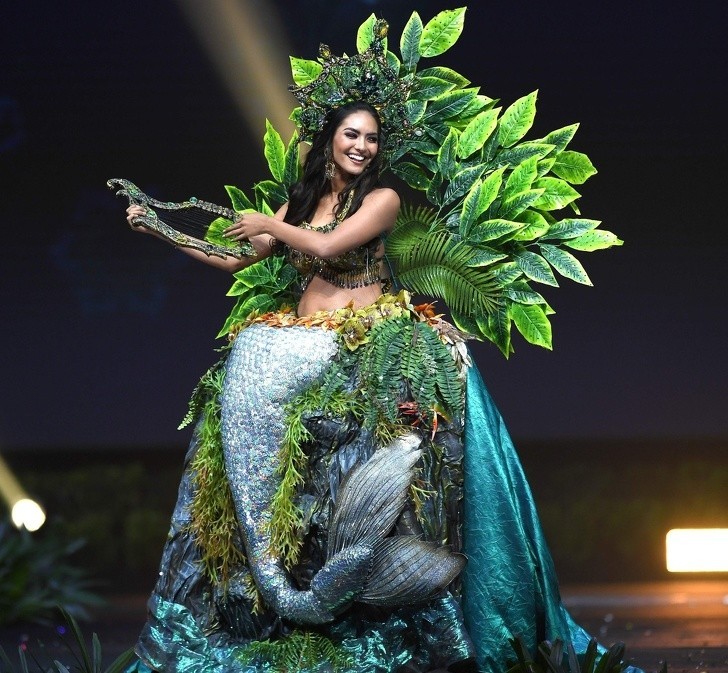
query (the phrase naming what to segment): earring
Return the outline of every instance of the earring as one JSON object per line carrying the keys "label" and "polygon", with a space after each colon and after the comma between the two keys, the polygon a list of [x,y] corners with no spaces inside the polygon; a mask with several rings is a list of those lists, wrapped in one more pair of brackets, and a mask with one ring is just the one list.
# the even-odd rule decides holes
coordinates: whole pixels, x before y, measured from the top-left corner
{"label": "earring", "polygon": [[325,165],[325,178],[330,180],[335,176],[336,172],[336,165],[333,160],[331,154],[331,150],[327,148],[325,155],[326,162]]}

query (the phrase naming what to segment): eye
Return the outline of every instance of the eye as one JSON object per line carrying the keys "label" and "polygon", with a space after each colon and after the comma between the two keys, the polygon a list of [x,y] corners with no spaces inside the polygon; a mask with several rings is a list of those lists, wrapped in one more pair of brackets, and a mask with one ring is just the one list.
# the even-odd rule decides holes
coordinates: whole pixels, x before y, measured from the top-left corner
{"label": "eye", "polygon": [[367,139],[367,141],[371,143],[378,144],[379,138],[378,140],[378,136],[368,136]]}
{"label": "eye", "polygon": [[347,138],[353,139],[357,137],[357,134],[353,132],[349,131],[345,132],[345,134]]}

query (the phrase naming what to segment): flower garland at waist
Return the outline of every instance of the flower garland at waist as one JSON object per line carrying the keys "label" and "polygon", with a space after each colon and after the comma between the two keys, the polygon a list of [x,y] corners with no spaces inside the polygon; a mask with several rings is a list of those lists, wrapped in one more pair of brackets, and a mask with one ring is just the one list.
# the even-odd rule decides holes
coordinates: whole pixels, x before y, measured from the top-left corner
{"label": "flower garland at waist", "polygon": [[340,336],[343,343],[349,351],[356,351],[360,346],[369,342],[369,335],[373,327],[384,320],[405,316],[410,317],[413,321],[427,323],[438,335],[440,339],[450,350],[453,357],[460,369],[470,366],[471,362],[465,343],[470,336],[464,333],[442,318],[442,314],[436,314],[433,303],[412,305],[410,293],[402,289],[397,295],[383,294],[372,304],[356,309],[351,301],[347,306],[331,311],[319,311],[307,316],[298,317],[292,308],[284,307],[279,311],[266,312],[262,314],[252,313],[242,322],[231,327],[228,338],[231,343],[240,331],[254,324],[263,324],[270,327],[280,328],[297,326],[302,327],[336,331]]}

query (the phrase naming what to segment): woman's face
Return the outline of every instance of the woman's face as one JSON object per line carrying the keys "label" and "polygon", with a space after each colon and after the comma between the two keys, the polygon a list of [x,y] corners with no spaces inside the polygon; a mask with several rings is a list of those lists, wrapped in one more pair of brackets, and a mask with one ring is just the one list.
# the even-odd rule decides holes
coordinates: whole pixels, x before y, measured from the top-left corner
{"label": "woman's face", "polygon": [[336,130],[332,139],[332,159],[343,175],[356,176],[363,172],[376,156],[379,149],[379,137],[377,121],[370,112],[363,110],[353,112],[345,118]]}

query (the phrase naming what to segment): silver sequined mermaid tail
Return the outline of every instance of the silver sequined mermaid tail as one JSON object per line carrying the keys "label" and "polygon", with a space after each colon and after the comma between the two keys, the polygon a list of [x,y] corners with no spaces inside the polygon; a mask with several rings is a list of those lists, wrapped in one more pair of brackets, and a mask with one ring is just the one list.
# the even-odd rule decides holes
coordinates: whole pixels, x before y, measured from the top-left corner
{"label": "silver sequined mermaid tail", "polygon": [[[225,592],[203,574],[199,551],[189,531],[189,507],[192,496],[190,467],[185,471],[170,537],[164,553],[158,585],[149,602],[150,618],[136,649],[141,658],[158,670],[175,672],[236,673],[273,670],[264,656],[244,665],[238,657],[252,641],[283,642],[299,629],[277,610],[306,610],[309,599],[296,597],[310,593],[326,561],[331,539],[331,554],[363,540],[361,536],[347,540],[347,526],[339,527],[342,540],[337,542],[334,501],[346,499],[347,475],[355,482],[356,464],[367,463],[376,448],[371,434],[349,419],[332,418],[325,413],[311,415],[307,423],[316,440],[309,448],[309,472],[300,503],[306,514],[302,560],[289,577],[275,559],[267,558],[264,536],[258,537],[258,507],[274,489],[277,452],[284,423],[283,405],[318,379],[339,350],[334,335],[317,329],[276,328],[254,325],[240,334],[226,362],[226,383],[223,398],[223,431],[226,435],[227,468],[240,520],[247,529],[250,551],[262,550],[250,567],[240,567]],[[409,608],[413,594],[397,596],[397,579],[403,570],[422,564],[445,540],[459,550],[460,530],[457,513],[462,494],[462,445],[456,432],[438,448],[439,459],[434,460],[431,443],[426,440],[424,472],[427,480],[444,479],[451,486],[439,501],[439,510],[425,504],[426,527],[421,526],[407,509],[397,522],[397,533],[406,537],[386,538],[372,559],[378,566],[366,592],[358,596],[370,605],[358,603],[315,631],[350,657],[351,665],[340,670],[394,672],[406,665],[409,672],[425,671],[471,658],[473,653],[457,598],[447,592],[435,600]],[[261,584],[271,580],[265,599],[277,607],[256,612],[249,597],[247,575],[251,570]],[[269,451],[253,457],[241,448],[252,441],[267,445]],[[307,672],[331,670],[326,663],[300,669]],[[191,460],[196,450],[196,434],[187,459]],[[370,471],[369,477],[383,484],[387,481]],[[332,600],[325,587],[318,592],[327,601]],[[405,607],[388,607],[393,598]],[[418,587],[423,598],[432,588]],[[248,427],[253,434],[239,431]]]}
{"label": "silver sequined mermaid tail", "polygon": [[283,618],[299,624],[320,624],[330,622],[354,600],[385,606],[422,603],[452,582],[464,565],[464,558],[409,536],[386,539],[406,504],[408,489],[414,479],[414,466],[421,457],[420,437],[412,432],[379,449],[368,461],[352,470],[341,485],[330,527],[324,566],[314,576],[307,591],[298,588],[278,557],[272,555],[270,528],[273,498],[280,484],[280,451],[286,427],[285,405],[319,379],[338,350],[338,342],[331,332],[300,327],[278,328],[255,324],[238,335],[227,363],[226,383],[222,400],[222,434],[226,465],[250,570],[265,603]]}

